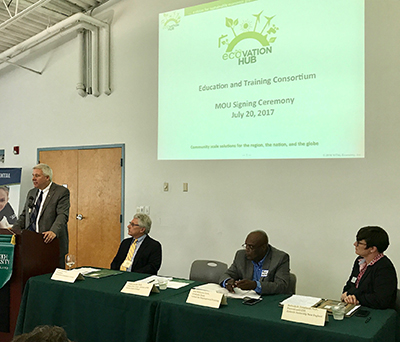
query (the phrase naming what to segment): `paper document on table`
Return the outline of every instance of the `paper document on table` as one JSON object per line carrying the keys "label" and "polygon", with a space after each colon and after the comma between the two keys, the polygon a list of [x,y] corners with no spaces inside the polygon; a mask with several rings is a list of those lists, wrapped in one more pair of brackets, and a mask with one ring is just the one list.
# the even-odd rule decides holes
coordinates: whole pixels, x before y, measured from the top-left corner
{"label": "paper document on table", "polygon": [[312,307],[322,301],[322,298],[298,295],[293,295],[279,303],[281,304],[279,305],[289,304],[299,306],[308,307]]}
{"label": "paper document on table", "polygon": [[192,282],[188,280],[188,281],[177,279],[176,279],[174,280],[169,281],[167,287],[170,288],[175,289],[179,289],[185,286],[190,285],[188,284]]}
{"label": "paper document on table", "polygon": [[222,287],[218,284],[212,283],[207,283],[209,284],[205,284],[195,287],[198,289],[209,291],[212,291],[224,294],[227,298],[242,299],[248,297],[257,299],[262,297],[258,294],[253,290],[242,290],[238,288],[234,288],[234,293],[229,292],[228,290]]}
{"label": "paper document on table", "polygon": [[194,281],[179,279],[175,279],[175,280],[171,277],[161,277],[154,275],[151,276],[147,277],[137,281],[138,282],[149,283],[147,284],[153,283],[158,286],[158,279],[168,279],[168,282],[167,287],[173,289],[178,289],[183,287]]}
{"label": "paper document on table", "polygon": [[85,276],[98,279],[114,275],[122,274],[124,272],[117,270],[103,269],[99,269],[91,272],[85,273]]}
{"label": "paper document on table", "polygon": [[85,275],[92,272],[99,271],[100,269],[88,267],[81,267],[79,268],[74,269],[75,271],[79,271],[79,273],[83,274],[81,275]]}
{"label": "paper document on table", "polygon": [[150,283],[148,284],[153,283],[157,284],[160,278],[167,279],[170,281],[174,278],[170,277],[164,277],[153,275],[136,281],[137,282]]}

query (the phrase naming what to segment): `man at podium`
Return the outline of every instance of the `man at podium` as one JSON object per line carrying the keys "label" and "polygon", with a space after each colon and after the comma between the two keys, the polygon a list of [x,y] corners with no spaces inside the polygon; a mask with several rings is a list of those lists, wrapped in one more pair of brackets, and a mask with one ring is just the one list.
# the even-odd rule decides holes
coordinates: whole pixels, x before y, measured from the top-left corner
{"label": "man at podium", "polygon": [[60,250],[59,267],[64,268],[65,264],[64,260],[65,256],[68,252],[68,246],[69,242],[67,224],[69,216],[70,200],[70,193],[68,189],[62,186],[52,182],[52,177],[53,173],[51,168],[45,164],[39,164],[33,167],[32,180],[34,187],[28,192],[24,208],[17,221],[11,229],[26,229],[43,234],[44,243],[49,243],[57,237],[59,240]]}

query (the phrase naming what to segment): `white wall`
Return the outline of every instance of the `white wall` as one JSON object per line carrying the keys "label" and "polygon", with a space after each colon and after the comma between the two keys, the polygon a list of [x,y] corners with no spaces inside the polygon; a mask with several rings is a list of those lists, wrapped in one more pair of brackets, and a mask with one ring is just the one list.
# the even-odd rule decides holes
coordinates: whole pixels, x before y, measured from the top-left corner
{"label": "white wall", "polygon": [[[355,257],[353,243],[358,229],[364,225],[381,225],[389,232],[392,244],[386,252],[400,271],[399,227],[400,171],[399,145],[400,71],[400,2],[392,0],[367,0],[366,5],[366,159],[306,160],[204,161],[157,161],[157,123],[158,13],[201,3],[201,0],[151,0],[147,1],[114,1],[105,11],[112,16],[112,96],[80,98],[75,91],[78,75],[78,40],[74,39],[49,52],[40,51],[24,61],[25,65],[45,71],[42,76],[11,67],[0,71],[0,113],[3,126],[0,138],[0,148],[6,148],[6,167],[23,167],[22,194],[31,187],[30,177],[31,167],[35,164],[37,148],[126,143],[126,183],[125,222],[129,221],[137,205],[150,205],[153,224],[151,235],[162,242],[164,255],[161,274],[187,277],[192,260],[202,258],[218,259],[230,264],[236,250],[240,247],[249,231],[264,228],[269,235],[271,244],[290,253],[292,271],[298,275],[298,293],[337,298],[348,276]],[[13,145],[21,145],[21,155],[12,156]],[[189,182],[189,193],[182,193],[182,182]],[[170,192],[162,191],[164,181],[170,183]]]}

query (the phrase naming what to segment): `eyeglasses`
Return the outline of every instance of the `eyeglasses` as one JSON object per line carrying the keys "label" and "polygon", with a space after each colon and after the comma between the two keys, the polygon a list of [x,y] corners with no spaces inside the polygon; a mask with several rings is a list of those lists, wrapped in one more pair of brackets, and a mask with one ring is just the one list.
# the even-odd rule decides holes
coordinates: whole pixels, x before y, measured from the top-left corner
{"label": "eyeglasses", "polygon": [[249,244],[244,243],[243,245],[242,243],[242,247],[246,249],[253,250],[257,248],[256,246]]}
{"label": "eyeglasses", "polygon": [[363,245],[365,245],[366,247],[367,243],[359,242],[361,241],[356,241],[355,244],[356,242],[356,246]]}
{"label": "eyeglasses", "polygon": [[131,221],[129,224],[129,225],[133,227],[137,226],[140,227],[140,225],[132,223]]}

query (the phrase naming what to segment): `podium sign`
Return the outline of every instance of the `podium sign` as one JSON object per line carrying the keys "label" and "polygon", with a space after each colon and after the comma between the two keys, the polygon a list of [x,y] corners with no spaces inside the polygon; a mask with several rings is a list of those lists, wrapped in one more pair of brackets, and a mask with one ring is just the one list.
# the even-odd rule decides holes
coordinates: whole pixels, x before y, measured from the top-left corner
{"label": "podium sign", "polygon": [[0,236],[0,289],[8,282],[11,277],[12,273],[13,266],[14,252],[14,244],[11,244],[12,236],[6,236],[2,235],[4,236]]}
{"label": "podium sign", "polygon": [[[17,232],[15,236],[15,242],[12,272],[11,278],[0,291],[0,329],[0,342],[7,342],[12,340],[15,328],[24,287],[30,277],[54,272],[59,263],[59,241],[56,237],[49,245],[44,243],[42,234],[26,230],[22,230],[22,232]],[[0,236],[5,239],[10,239],[14,233],[7,229],[0,229]]]}

